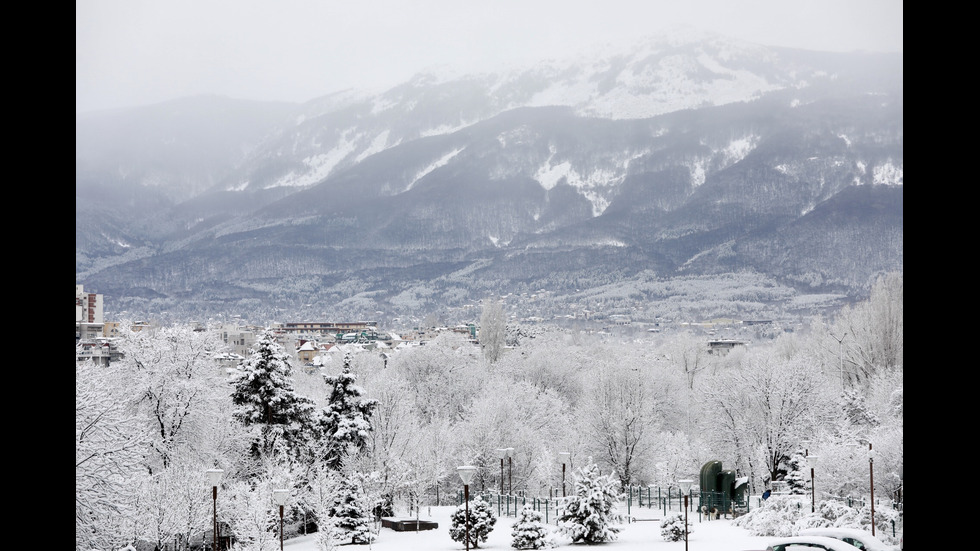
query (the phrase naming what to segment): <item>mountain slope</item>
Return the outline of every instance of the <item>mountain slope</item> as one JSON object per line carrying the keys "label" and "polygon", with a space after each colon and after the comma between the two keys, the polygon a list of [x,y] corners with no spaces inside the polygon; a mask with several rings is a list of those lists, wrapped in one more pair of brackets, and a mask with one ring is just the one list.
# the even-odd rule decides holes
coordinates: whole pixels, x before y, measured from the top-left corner
{"label": "mountain slope", "polygon": [[698,42],[650,42],[624,53],[500,74],[443,79],[422,75],[381,95],[336,94],[301,106],[277,105],[264,116],[247,118],[209,161],[177,163],[168,177],[184,191],[205,180],[214,185],[180,202],[157,187],[122,185],[100,212],[88,191],[104,184],[89,158],[114,159],[112,150],[90,142],[76,148],[76,278],[132,309],[147,308],[149,297],[171,309],[220,313],[247,304],[254,315],[288,312],[403,315],[418,310],[459,306],[488,294],[542,288],[569,298],[586,286],[635,285],[650,278],[722,277],[735,271],[805,292],[860,296],[876,274],[902,267],[903,106],[901,56],[827,54],[763,48],[712,37]]}

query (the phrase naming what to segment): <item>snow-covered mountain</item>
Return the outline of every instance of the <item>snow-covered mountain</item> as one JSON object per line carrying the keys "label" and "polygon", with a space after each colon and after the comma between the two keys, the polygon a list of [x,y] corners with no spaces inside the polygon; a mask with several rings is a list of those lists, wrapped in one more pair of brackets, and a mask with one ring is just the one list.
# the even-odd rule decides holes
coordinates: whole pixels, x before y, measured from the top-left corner
{"label": "snow-covered mountain", "polygon": [[[358,302],[370,311],[393,311],[405,293],[443,295],[423,301],[430,309],[518,286],[579,287],[635,280],[638,274],[675,277],[750,271],[789,285],[848,294],[862,293],[875,273],[902,267],[903,108],[901,55],[837,54],[770,48],[714,36],[672,37],[507,71],[450,77],[424,73],[379,95],[345,91],[299,105],[240,103],[232,125],[214,115],[233,113],[215,97],[76,119],[76,278],[101,292],[126,297],[165,297],[217,308],[216,302],[249,299],[295,304],[344,300],[365,292],[372,298]],[[206,131],[186,129],[203,121]]]}

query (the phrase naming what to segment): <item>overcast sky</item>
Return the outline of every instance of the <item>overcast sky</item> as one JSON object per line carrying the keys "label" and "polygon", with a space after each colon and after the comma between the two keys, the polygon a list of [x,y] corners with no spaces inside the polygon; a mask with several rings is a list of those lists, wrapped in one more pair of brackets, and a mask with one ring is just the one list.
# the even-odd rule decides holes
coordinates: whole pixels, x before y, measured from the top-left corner
{"label": "overcast sky", "polygon": [[830,51],[903,51],[903,0],[326,0],[76,0],[76,112],[149,104],[181,97],[210,93],[245,99],[303,102],[345,88],[377,89],[403,81],[422,69],[440,65],[479,72],[507,63],[555,57],[598,43],[633,41],[682,25],[764,44]]}

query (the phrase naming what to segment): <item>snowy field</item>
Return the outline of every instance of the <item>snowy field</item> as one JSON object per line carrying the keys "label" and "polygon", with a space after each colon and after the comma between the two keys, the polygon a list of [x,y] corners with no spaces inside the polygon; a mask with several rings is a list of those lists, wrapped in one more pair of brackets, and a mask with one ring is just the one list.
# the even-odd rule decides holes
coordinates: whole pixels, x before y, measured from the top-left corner
{"label": "snowy field", "polygon": [[[430,520],[438,523],[438,529],[418,532],[397,532],[387,528],[382,528],[377,540],[370,545],[342,546],[349,551],[360,549],[374,551],[457,551],[465,549],[463,544],[452,540],[449,535],[450,516],[455,507],[451,506],[424,508],[419,520]],[[743,528],[734,526],[726,519],[699,521],[698,514],[688,511],[689,531],[688,551],[763,551],[769,542],[777,538],[752,536]],[[639,509],[634,508],[630,513],[639,521],[623,525],[617,540],[599,546],[605,551],[683,551],[684,541],[666,543],[660,533],[660,524],[663,514],[661,510]],[[500,516],[486,543],[481,543],[478,549],[502,551],[512,550],[511,526],[517,521],[514,517]],[[319,551],[311,535],[285,540],[284,551]],[[570,539],[559,535],[555,537],[560,549],[569,549],[572,544]],[[576,549],[594,547],[583,544],[574,544]]]}

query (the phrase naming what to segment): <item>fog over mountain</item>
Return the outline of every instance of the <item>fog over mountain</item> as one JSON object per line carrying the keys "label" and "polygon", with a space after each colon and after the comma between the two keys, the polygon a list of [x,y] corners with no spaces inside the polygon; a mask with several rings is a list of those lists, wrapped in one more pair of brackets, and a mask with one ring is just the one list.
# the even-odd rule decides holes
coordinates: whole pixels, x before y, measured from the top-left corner
{"label": "fog over mountain", "polygon": [[106,296],[107,310],[139,317],[239,315],[254,322],[348,317],[364,319],[419,318],[434,312],[448,321],[478,317],[469,307],[489,294],[512,294],[511,309],[519,317],[626,314],[636,319],[721,316],[742,318],[790,316],[836,306],[865,295],[876,275],[903,268],[903,54],[828,53],[757,46],[715,35],[649,40],[627,49],[484,74],[421,74],[378,95],[346,91],[301,104],[254,102],[207,95],[143,107],[76,115],[76,281]]}

